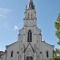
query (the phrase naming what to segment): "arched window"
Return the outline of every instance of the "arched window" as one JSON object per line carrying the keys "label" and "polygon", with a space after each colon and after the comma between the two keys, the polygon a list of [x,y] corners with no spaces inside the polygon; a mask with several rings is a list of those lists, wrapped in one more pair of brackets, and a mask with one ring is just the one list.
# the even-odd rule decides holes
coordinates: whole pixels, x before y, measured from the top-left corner
{"label": "arched window", "polygon": [[13,57],[13,51],[11,51],[11,57]]}
{"label": "arched window", "polygon": [[28,32],[28,38],[27,42],[32,42],[32,33],[30,29]]}
{"label": "arched window", "polygon": [[49,57],[49,54],[47,50],[46,53],[46,57]]}

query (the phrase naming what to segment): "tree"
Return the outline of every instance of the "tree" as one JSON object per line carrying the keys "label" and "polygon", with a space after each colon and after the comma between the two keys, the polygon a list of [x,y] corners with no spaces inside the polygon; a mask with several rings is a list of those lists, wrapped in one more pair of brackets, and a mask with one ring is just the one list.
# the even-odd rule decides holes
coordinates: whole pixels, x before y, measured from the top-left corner
{"label": "tree", "polygon": [[54,23],[56,30],[56,35],[59,40],[58,43],[60,46],[60,13],[59,13],[57,18],[55,22]]}
{"label": "tree", "polygon": [[56,51],[56,56],[60,56],[60,49],[57,49],[56,47],[55,53]]}

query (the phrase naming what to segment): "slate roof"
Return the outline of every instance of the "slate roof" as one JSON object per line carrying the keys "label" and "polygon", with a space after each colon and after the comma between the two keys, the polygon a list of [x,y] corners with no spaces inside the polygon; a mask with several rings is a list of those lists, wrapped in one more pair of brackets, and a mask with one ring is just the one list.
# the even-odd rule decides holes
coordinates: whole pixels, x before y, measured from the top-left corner
{"label": "slate roof", "polygon": [[54,45],[52,45],[44,41],[41,41],[48,45],[54,47]]}

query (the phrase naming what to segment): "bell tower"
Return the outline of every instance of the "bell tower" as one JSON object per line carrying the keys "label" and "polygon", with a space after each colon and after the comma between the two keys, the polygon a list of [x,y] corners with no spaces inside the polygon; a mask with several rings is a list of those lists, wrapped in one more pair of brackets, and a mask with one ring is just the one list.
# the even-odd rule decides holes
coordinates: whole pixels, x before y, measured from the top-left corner
{"label": "bell tower", "polygon": [[33,3],[33,0],[29,0],[28,4],[27,5],[25,11],[25,12],[24,16],[25,14],[24,19],[24,26],[30,27],[28,26],[32,27],[30,26],[36,26],[36,12],[35,7]]}

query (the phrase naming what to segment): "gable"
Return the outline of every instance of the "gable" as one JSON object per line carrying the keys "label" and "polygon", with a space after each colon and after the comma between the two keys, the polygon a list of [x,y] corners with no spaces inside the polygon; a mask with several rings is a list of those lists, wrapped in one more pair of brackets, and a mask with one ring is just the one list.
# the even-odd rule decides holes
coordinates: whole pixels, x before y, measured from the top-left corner
{"label": "gable", "polygon": [[[6,49],[9,50],[13,50],[16,49],[14,50],[18,49],[18,41],[15,42],[11,44],[6,46]],[[15,49],[13,49],[13,48],[14,48]]]}
{"label": "gable", "polygon": [[30,43],[29,43],[25,50],[25,55],[28,56],[33,56],[34,50]]}
{"label": "gable", "polygon": [[29,43],[25,49],[25,52],[30,49],[30,50],[34,52],[34,50],[31,44]]}
{"label": "gable", "polygon": [[54,45],[51,45],[47,43],[44,41],[42,41],[42,48],[45,47],[45,48],[54,49]]}

